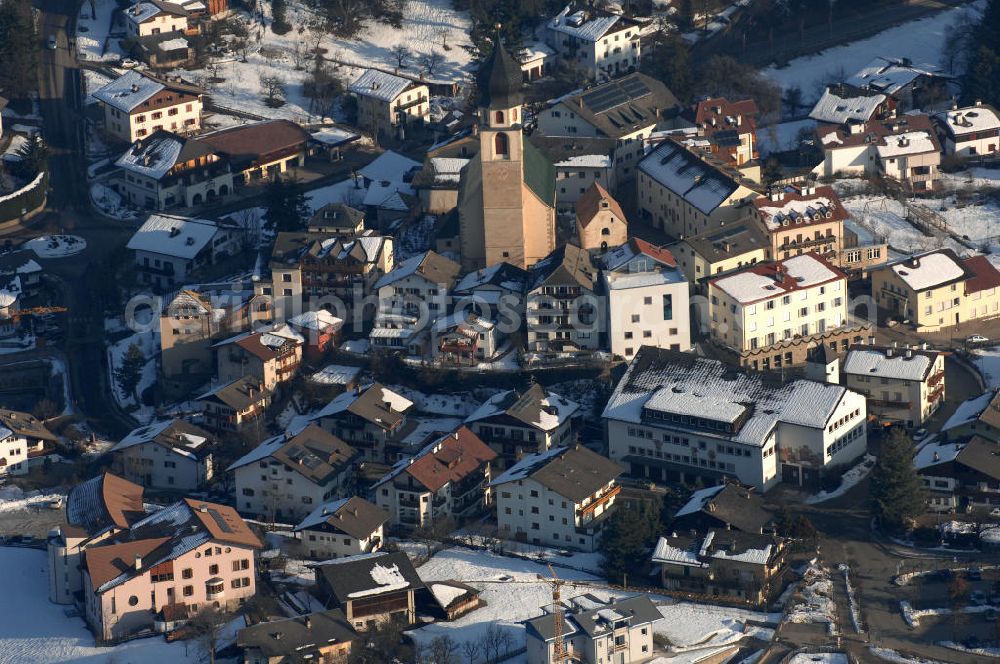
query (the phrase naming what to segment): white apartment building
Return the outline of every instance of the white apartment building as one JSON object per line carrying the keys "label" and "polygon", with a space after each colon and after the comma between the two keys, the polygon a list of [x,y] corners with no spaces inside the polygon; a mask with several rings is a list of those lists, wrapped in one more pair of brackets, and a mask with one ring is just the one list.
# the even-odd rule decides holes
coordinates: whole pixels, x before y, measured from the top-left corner
{"label": "white apartment building", "polygon": [[571,3],[546,24],[545,40],[571,66],[577,67],[590,78],[602,81],[633,71],[640,66],[640,24],[626,17],[580,4]]}
{"label": "white apartment building", "polygon": [[559,447],[525,456],[491,483],[497,508],[497,524],[501,537],[520,542],[590,552],[598,546],[604,523],[613,512],[616,497],[621,490],[615,479],[624,471],[618,464],[584,447]]}
{"label": "white apartment building", "polygon": [[29,473],[28,458],[28,446],[25,440],[6,427],[0,427],[0,476],[7,475],[23,475]]}
{"label": "white apartment building", "polygon": [[129,143],[139,140],[161,129],[179,133],[195,131],[201,128],[201,118],[203,106],[201,89],[178,79],[161,79],[144,72],[130,70],[118,78],[95,91],[92,96],[98,100],[104,110],[104,127],[112,136]]}
{"label": "white apartment building", "polygon": [[[602,183],[607,189],[634,179],[637,167],[644,154],[645,142],[662,124],[668,123],[680,113],[681,106],[674,94],[660,82],[638,71],[621,78],[606,82],[560,97],[538,113],[536,135],[548,139],[555,137],[580,140],[582,147],[596,139],[610,139],[615,142],[610,155],[614,173],[614,183]],[[572,181],[560,182],[557,175],[557,188],[568,187]]]}
{"label": "white apartment building", "polygon": [[235,500],[237,509],[242,513],[256,515],[272,520],[303,519],[319,506],[332,498],[350,495],[350,482],[354,467],[360,456],[356,450],[338,438],[314,425],[310,425],[298,433],[286,432],[265,441],[249,453],[232,464],[226,471],[235,473]]}
{"label": "white apartment building", "polygon": [[491,504],[489,484],[491,476],[491,464],[498,455],[465,425],[455,431],[436,438],[416,454],[397,462],[387,474],[373,485],[371,490],[379,507],[387,512],[392,526],[406,530],[431,527],[449,521],[456,525],[464,519],[478,515]]}
{"label": "white apartment building", "polygon": [[753,214],[750,202],[761,195],[738,172],[725,167],[720,163],[709,163],[709,156],[697,154],[675,141],[666,139],[639,162],[638,189],[638,207],[644,220],[674,237],[680,239],[745,219]]}
{"label": "white apartment building", "polygon": [[170,288],[185,283],[198,268],[213,264],[218,260],[234,255],[241,250],[240,244],[241,232],[234,224],[225,226],[222,222],[161,214],[151,214],[126,245],[133,252],[139,282],[155,287]]}
{"label": "white apartment building", "polygon": [[920,427],[935,413],[945,400],[944,354],[922,348],[904,348],[868,346],[856,346],[851,348],[843,362],[843,371],[847,387],[867,396],[870,411],[884,421],[898,422],[910,428]]}
{"label": "white apartment building", "polygon": [[607,300],[607,316],[608,346],[612,354],[631,359],[642,344],[682,351],[690,350],[689,284],[669,251],[652,245],[637,238],[632,238],[629,242],[608,251],[603,257],[602,281]]}
{"label": "white apartment building", "polygon": [[[564,610],[564,628],[561,635],[562,652],[567,654],[569,660],[586,664],[639,664],[650,661],[654,649],[652,624],[663,617],[647,595],[637,595],[594,606],[595,602],[575,603]],[[526,622],[527,661],[531,664],[560,664],[567,659],[557,657],[556,646],[559,641],[555,632],[555,615],[547,612],[541,616]]]}
{"label": "white apartment building", "polygon": [[126,24],[126,32],[129,37],[136,38],[170,33],[187,30],[189,12],[180,5],[160,0],[147,0],[132,5],[124,12]]}
{"label": "white apartment building", "polygon": [[312,559],[326,560],[370,553],[381,549],[384,543],[384,525],[389,519],[388,513],[363,498],[355,496],[335,500],[319,506],[297,525],[294,530],[300,539],[302,553]]}
{"label": "white apartment building", "polygon": [[[450,290],[454,285],[461,268],[459,264],[430,250],[414,256],[398,264],[375,283],[373,289],[378,296],[379,310],[371,336],[372,345],[385,346],[387,340],[429,331],[432,322],[448,313],[451,301]],[[393,334],[394,331],[407,333],[405,335]]]}
{"label": "white apartment building", "polygon": [[128,480],[149,488],[192,491],[201,488],[213,478],[213,459],[212,450],[214,438],[210,433],[184,420],[175,419],[156,422],[133,430],[110,450],[113,461],[113,468],[116,473]]}
{"label": "white apartment building", "polygon": [[980,157],[995,158],[1000,148],[1000,114],[994,107],[977,102],[974,106],[959,108],[953,108],[949,111],[936,114],[934,118],[943,150],[946,155],[961,157]]}
{"label": "white apartment building", "polygon": [[768,369],[804,362],[805,346],[819,342],[840,341],[839,334],[848,329],[847,280],[844,274],[815,254],[807,253],[776,262],[751,265],[733,274],[712,279],[708,285],[710,333],[715,341],[738,352],[743,365],[759,362],[757,368]]}
{"label": "white apartment building", "polygon": [[413,123],[420,125],[429,117],[429,87],[425,84],[416,82],[409,79],[373,69],[367,69],[354,81],[349,85],[348,90],[358,97],[358,125],[377,139],[400,137],[398,128],[404,128]]}
{"label": "white apartment building", "polygon": [[743,484],[767,491],[781,481],[814,486],[826,471],[838,472],[866,452],[866,405],[864,396],[838,385],[799,379],[782,385],[717,361],[647,346],[639,351],[615,389],[602,415],[610,457],[626,466],[632,478],[660,483],[702,481],[716,483],[724,478],[736,478]]}

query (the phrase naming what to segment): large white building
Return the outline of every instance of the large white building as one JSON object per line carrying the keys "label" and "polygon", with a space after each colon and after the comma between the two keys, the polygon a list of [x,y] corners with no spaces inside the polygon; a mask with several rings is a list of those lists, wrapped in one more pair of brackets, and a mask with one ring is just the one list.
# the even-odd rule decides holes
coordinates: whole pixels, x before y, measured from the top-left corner
{"label": "large white building", "polygon": [[633,71],[640,66],[640,24],[624,16],[580,4],[571,3],[546,24],[545,39],[570,66],[575,66],[589,78],[603,81]]}
{"label": "large white building", "polygon": [[611,396],[603,414],[610,458],[627,466],[632,477],[651,482],[694,482],[698,477],[711,483],[725,477],[737,478],[743,484],[766,490],[781,482],[815,485],[827,470],[844,468],[867,450],[865,397],[839,385],[802,380],[781,384],[755,373],[746,373],[717,361],[647,346],[640,349]]}
{"label": "large white building", "polygon": [[583,447],[573,446],[554,448],[524,457],[492,482],[497,510],[497,523],[500,537],[532,544],[593,552],[598,545],[604,524],[613,511],[616,497],[621,490],[615,481],[624,469],[616,463]]}
{"label": "large white building", "polygon": [[265,441],[249,453],[232,464],[226,471],[235,473],[236,508],[242,513],[256,515],[273,520],[292,519],[299,520],[305,518],[319,506],[332,498],[349,496],[351,475],[360,455],[356,450],[338,438],[314,425],[309,425],[297,434],[286,432]]}
{"label": "large white building", "polygon": [[607,299],[607,328],[608,346],[611,353],[630,359],[642,344],[682,351],[690,349],[689,285],[669,250],[657,247],[634,237],[627,243],[609,250],[602,258],[604,266],[601,275]]}
{"label": "large white building", "polygon": [[353,82],[349,85],[348,90],[358,97],[358,125],[370,133],[378,140],[397,137],[397,128],[416,123],[419,127],[428,118],[430,111],[428,86],[403,77],[372,69],[367,69]]}
{"label": "large white building", "polygon": [[202,100],[202,90],[179,79],[161,79],[144,72],[130,70],[118,78],[95,91],[92,96],[99,101],[104,110],[104,129],[113,136],[125,142],[133,142],[162,129],[180,133],[195,131],[201,128]]}

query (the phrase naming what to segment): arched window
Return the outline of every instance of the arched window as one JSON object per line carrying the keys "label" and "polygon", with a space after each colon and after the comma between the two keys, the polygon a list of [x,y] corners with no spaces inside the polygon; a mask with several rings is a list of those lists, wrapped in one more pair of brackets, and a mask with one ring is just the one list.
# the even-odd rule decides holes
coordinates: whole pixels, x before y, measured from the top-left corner
{"label": "arched window", "polygon": [[495,154],[498,156],[509,157],[509,144],[507,135],[503,133],[497,133],[495,137]]}
{"label": "arched window", "polygon": [[610,229],[607,227],[603,227],[601,230],[601,234],[602,236],[606,236],[610,235]]}
{"label": "arched window", "polygon": [[498,110],[494,115],[494,123],[498,125],[502,125],[504,123],[503,112]]}

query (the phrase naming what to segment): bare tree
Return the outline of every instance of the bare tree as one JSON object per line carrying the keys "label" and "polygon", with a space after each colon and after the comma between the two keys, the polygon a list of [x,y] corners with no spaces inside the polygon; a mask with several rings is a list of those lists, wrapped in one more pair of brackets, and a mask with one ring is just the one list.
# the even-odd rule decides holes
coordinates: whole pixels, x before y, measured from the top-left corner
{"label": "bare tree", "polygon": [[285,94],[285,82],[280,76],[274,75],[264,75],[260,77],[260,84],[262,93],[266,96],[266,100],[269,105],[273,105],[284,98]]}
{"label": "bare tree", "polygon": [[439,635],[432,640],[426,647],[421,660],[429,664],[459,664],[458,654],[460,647],[449,635]]}
{"label": "bare tree", "polygon": [[[468,640],[463,643],[462,647],[462,651],[465,656],[467,664],[476,664],[479,658],[481,647],[480,649],[480,644],[472,640]],[[998,622],[998,634],[1000,634],[1000,622]]]}
{"label": "bare tree", "polygon": [[412,57],[412,53],[408,47],[401,43],[399,43],[391,47],[390,52],[395,59],[399,68],[402,69],[406,67],[406,63]]}
{"label": "bare tree", "polygon": [[259,244],[262,225],[259,213],[256,208],[247,208],[236,213],[231,217],[239,225],[239,244],[242,251],[249,252],[256,250]]}
{"label": "bare tree", "polygon": [[507,631],[496,624],[491,624],[485,631],[480,638],[480,648],[483,653],[485,659],[489,661],[497,661],[510,650],[510,636]]}
{"label": "bare tree", "polygon": [[232,616],[212,606],[208,605],[196,614],[188,623],[188,627],[192,636],[206,653],[208,657],[209,664],[215,664],[216,650],[219,644],[222,630]]}
{"label": "bare tree", "polygon": [[213,59],[208,62],[206,66],[209,76],[207,80],[211,82],[213,85],[221,80],[220,76],[221,70],[221,63],[217,60]]}
{"label": "bare tree", "polygon": [[294,67],[295,70],[300,71],[304,68],[304,64],[306,60],[306,51],[301,40],[296,40],[291,55]]}
{"label": "bare tree", "polygon": [[420,60],[420,64],[422,68],[428,76],[434,76],[437,69],[444,63],[445,59],[443,55],[436,51],[432,51],[432,52],[421,55]]}

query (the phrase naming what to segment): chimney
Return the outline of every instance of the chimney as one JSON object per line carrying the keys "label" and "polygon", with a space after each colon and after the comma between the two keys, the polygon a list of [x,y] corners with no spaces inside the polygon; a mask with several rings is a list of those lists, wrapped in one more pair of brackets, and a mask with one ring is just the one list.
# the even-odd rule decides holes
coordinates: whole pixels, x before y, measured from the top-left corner
{"label": "chimney", "polygon": [[982,105],[982,100],[980,99],[976,99],[975,102],[975,106],[977,107],[981,107]]}
{"label": "chimney", "polygon": [[304,624],[307,630],[311,630],[312,623],[311,622],[311,618],[310,616],[306,616],[304,622]]}
{"label": "chimney", "polygon": [[906,358],[909,359],[913,357],[913,353],[912,349],[908,348],[906,350]]}
{"label": "chimney", "polygon": [[933,454],[933,459],[934,461],[938,461],[940,460],[940,456],[938,452],[936,450]]}
{"label": "chimney", "polygon": [[207,513],[208,509],[207,505],[203,503],[199,505],[199,512],[203,513]]}
{"label": "chimney", "polygon": [[134,567],[137,571],[142,569],[142,556],[139,554],[135,554],[134,559]]}
{"label": "chimney", "polygon": [[886,351],[886,357],[891,359],[894,355],[894,348],[887,348]]}

